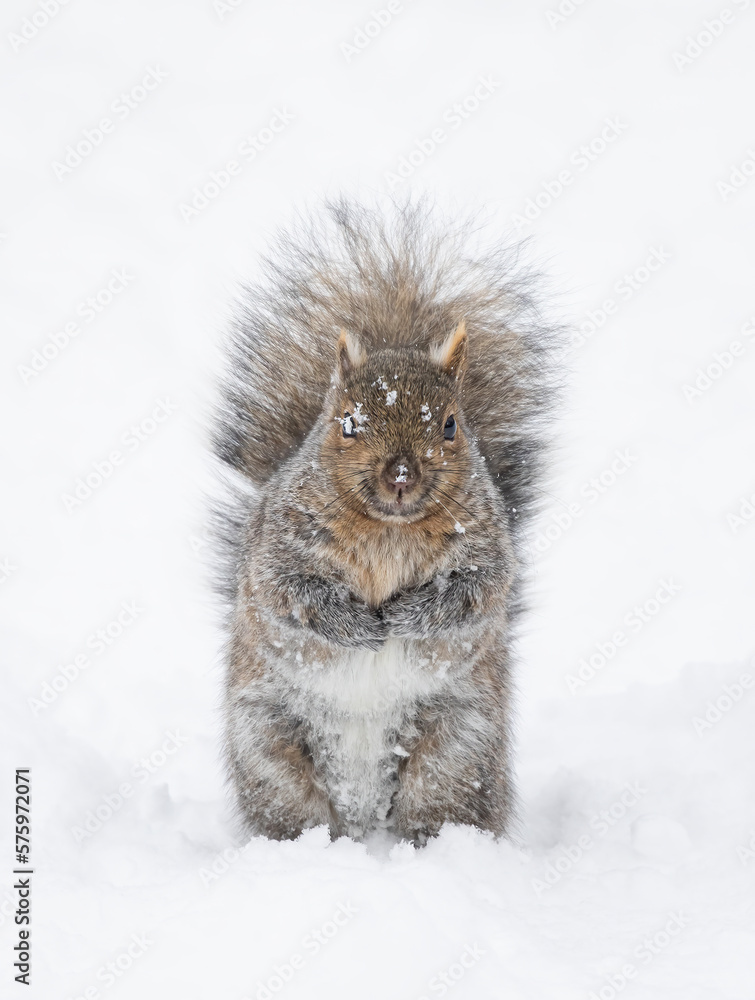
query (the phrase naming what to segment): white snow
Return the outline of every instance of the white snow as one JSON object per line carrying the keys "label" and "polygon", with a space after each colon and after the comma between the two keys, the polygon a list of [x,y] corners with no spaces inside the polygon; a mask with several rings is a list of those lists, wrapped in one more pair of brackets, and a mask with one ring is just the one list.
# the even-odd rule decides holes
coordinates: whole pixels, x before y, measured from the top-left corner
{"label": "white snow", "polygon": [[354,413],[346,414],[343,418],[336,417],[335,420],[339,422],[347,435],[363,432],[367,429],[361,426],[369,421],[369,415],[362,411],[363,404],[362,402],[355,404]]}
{"label": "white snow", "polygon": [[354,412],[352,415],[352,419],[357,426],[356,427],[357,432],[362,432],[367,429],[360,425],[369,422],[369,415],[362,410],[364,405],[361,401],[355,404]]}
{"label": "white snow", "polygon": [[350,435],[354,432],[355,426],[355,422],[352,415],[350,414],[342,418],[336,417],[335,420],[340,423],[345,434]]}
{"label": "white snow", "polygon": [[[32,769],[32,1000],[216,1000],[320,998],[588,999],[751,1000],[755,930],[754,588],[755,536],[753,382],[753,132],[744,108],[752,89],[752,8],[644,0],[630,5],[534,3],[406,4],[370,27],[374,14],[342,4],[163,3],[65,4],[45,19],[38,4],[5,4],[3,207],[0,222],[5,335],[0,380],[4,480],[0,567],[3,666],[0,950],[8,996],[25,992],[12,981],[15,901],[11,821],[13,767]],[[386,193],[429,189],[452,208],[486,204],[493,231],[536,237],[528,253],[552,274],[557,311],[573,316],[577,332],[568,359],[569,392],[543,514],[529,534],[525,569],[533,581],[517,666],[519,826],[514,843],[497,843],[472,829],[450,828],[420,852],[377,833],[366,846],[310,830],[297,843],[239,842],[232,833],[220,762],[221,635],[208,601],[202,490],[210,487],[203,424],[234,281],[251,276],[271,231],[293,208],[342,189]]]}

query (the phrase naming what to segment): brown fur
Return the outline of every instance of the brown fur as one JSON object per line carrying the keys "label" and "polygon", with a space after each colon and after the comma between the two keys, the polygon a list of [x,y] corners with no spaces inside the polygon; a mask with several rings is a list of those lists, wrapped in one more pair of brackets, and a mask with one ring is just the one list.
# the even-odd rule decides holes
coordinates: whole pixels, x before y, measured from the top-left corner
{"label": "brown fur", "polygon": [[258,488],[239,492],[220,518],[228,556],[224,591],[229,598],[231,639],[226,707],[228,764],[247,829],[276,837],[295,836],[306,827],[326,822],[333,834],[360,835],[384,823],[419,844],[448,821],[472,824],[499,834],[510,827],[514,799],[511,778],[511,628],[519,608],[521,520],[533,502],[543,440],[541,419],[549,401],[548,330],[534,323],[527,297],[504,269],[501,250],[471,265],[459,252],[460,233],[440,234],[421,205],[405,209],[391,225],[375,214],[340,203],[333,210],[337,233],[330,243],[314,224],[298,243],[284,236],[270,268],[271,290],[250,292],[237,330],[218,437],[218,453]]}

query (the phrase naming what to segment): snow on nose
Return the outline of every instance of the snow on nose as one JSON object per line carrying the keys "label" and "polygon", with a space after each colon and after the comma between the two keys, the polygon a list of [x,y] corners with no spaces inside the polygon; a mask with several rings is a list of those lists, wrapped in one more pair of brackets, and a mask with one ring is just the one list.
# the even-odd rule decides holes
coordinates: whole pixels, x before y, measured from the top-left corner
{"label": "snow on nose", "polygon": [[383,482],[399,499],[413,490],[419,482],[420,474],[418,463],[406,455],[400,455],[387,462],[382,475]]}

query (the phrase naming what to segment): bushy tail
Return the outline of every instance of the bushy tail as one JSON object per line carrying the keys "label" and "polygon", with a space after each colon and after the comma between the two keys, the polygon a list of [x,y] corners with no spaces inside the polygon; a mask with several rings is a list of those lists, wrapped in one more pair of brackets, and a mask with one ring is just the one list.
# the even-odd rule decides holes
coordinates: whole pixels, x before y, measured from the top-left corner
{"label": "bushy tail", "polygon": [[480,449],[516,523],[533,502],[557,384],[556,330],[540,318],[532,290],[532,277],[522,276],[518,248],[499,245],[475,252],[477,226],[474,219],[448,224],[424,200],[397,207],[387,214],[342,200],[327,204],[322,215],[308,218],[281,234],[264,263],[264,281],[244,287],[233,330],[221,409],[216,423],[215,448],[220,458],[259,486],[298,448],[319,416],[335,364],[335,347],[341,327],[353,332],[365,347],[429,346],[442,340],[463,319],[469,335],[469,361],[463,384],[462,406]]}

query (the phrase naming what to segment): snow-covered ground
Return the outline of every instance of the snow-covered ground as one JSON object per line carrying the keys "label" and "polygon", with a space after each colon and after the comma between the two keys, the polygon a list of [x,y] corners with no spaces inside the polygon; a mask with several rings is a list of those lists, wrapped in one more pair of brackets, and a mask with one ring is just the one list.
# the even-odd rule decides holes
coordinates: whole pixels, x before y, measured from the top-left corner
{"label": "snow-covered ground", "polygon": [[[3,674],[0,875],[0,975],[7,997],[203,1000],[438,997],[753,1000],[755,940],[755,669],[754,262],[755,134],[749,114],[755,13],[750,3],[487,1],[263,4],[246,0],[10,1],[3,5],[1,267],[5,335],[0,384],[4,479],[0,557]],[[445,204],[488,207],[494,231],[534,237],[529,254],[549,270],[556,309],[575,323],[566,411],[546,511],[531,533],[532,608],[521,644],[519,770],[521,825],[518,844],[497,844],[470,829],[449,828],[423,851],[378,840],[362,845],[311,831],[294,844],[233,840],[218,759],[220,638],[205,583],[202,491],[210,485],[203,423],[231,290],[291,208],[341,190],[386,195],[398,187],[434,191]],[[33,769],[32,987],[14,984],[13,770]]]}

